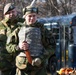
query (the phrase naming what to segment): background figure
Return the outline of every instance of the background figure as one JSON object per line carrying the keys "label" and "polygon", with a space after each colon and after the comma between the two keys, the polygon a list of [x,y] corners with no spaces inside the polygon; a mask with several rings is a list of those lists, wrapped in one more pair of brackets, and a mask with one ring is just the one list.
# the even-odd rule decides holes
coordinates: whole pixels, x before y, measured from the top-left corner
{"label": "background figure", "polygon": [[[50,34],[47,29],[44,28],[43,24],[42,24],[37,21],[38,13],[38,8],[30,5],[28,6],[27,7],[23,9],[25,21],[23,24],[23,26],[20,30],[18,36],[19,34],[19,46],[20,50],[22,50],[22,52],[20,52],[16,58],[16,67],[17,67],[16,71],[16,75],[47,75],[46,68],[46,59],[47,59],[49,58],[52,47],[52,45],[51,47],[47,38],[51,36],[51,32]],[[26,54],[29,53],[28,55]],[[30,62],[29,60],[30,58]]]}
{"label": "background figure", "polygon": [[[3,12],[4,16],[4,18],[1,22],[0,20],[0,69],[2,73],[2,75],[9,75],[9,74],[13,67],[15,62],[14,61],[16,55],[18,51],[17,52],[17,47],[16,47],[18,43],[18,35],[17,34],[20,28],[20,25],[18,25],[19,23],[17,22],[23,22],[23,19],[19,18],[18,13],[13,3],[9,3],[5,5],[7,6],[4,7],[4,14]],[[12,75],[14,75],[13,73]]]}

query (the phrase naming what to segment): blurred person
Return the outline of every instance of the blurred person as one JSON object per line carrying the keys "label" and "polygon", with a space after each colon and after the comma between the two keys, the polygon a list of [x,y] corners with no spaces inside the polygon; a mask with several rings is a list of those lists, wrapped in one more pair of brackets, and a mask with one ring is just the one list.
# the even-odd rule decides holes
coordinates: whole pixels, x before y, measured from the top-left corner
{"label": "blurred person", "polygon": [[[51,34],[52,33],[48,32],[48,30],[44,28],[43,24],[42,24],[37,21],[38,14],[39,10],[38,12],[38,7],[35,7],[30,5],[28,6],[23,9],[25,21],[23,24],[23,28],[22,26],[18,34],[19,40],[19,48],[22,52],[19,53],[16,58],[16,67],[17,67],[16,71],[16,75],[47,75],[46,66],[46,59],[48,59],[50,55],[52,47],[51,45],[50,47],[49,40],[47,38],[51,36]],[[54,40],[53,38],[52,40]]]}
{"label": "blurred person", "polygon": [[18,43],[18,35],[17,34],[21,26],[20,27],[19,22],[23,22],[23,19],[21,18],[19,18],[17,10],[14,4],[13,3],[9,3],[5,5],[4,10],[4,14],[3,12],[4,16],[4,19],[0,21],[0,69],[2,73],[1,75],[9,75],[9,74],[13,67],[15,62],[14,61],[15,57],[17,53],[17,51],[16,47]]}

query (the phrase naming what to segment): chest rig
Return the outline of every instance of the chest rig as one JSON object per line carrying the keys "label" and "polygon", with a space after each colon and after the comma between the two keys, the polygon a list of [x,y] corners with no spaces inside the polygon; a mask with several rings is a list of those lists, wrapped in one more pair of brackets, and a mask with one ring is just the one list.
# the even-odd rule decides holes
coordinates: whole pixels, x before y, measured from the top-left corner
{"label": "chest rig", "polygon": [[25,27],[21,28],[21,29],[19,33],[19,47],[23,41],[27,41],[28,45],[29,43],[29,48],[31,56],[38,56],[42,55],[43,51],[43,46],[41,40],[41,32],[40,28],[34,27]]}

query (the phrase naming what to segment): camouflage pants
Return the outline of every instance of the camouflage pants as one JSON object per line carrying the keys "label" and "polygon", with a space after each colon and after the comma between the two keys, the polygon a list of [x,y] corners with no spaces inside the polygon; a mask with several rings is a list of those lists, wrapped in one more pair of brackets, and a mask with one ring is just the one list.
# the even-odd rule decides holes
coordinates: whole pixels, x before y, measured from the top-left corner
{"label": "camouflage pants", "polygon": [[38,69],[40,70],[35,70],[30,72],[30,70],[28,73],[17,68],[16,71],[16,75],[47,75],[47,73],[45,69],[46,68]]}
{"label": "camouflage pants", "polygon": [[0,72],[1,74],[0,75],[9,75],[11,71],[13,66],[12,65],[11,63],[6,60],[0,60]]}
{"label": "camouflage pants", "polygon": [[6,71],[1,71],[1,75],[9,75],[10,71],[10,70]]}
{"label": "camouflage pants", "polygon": [[41,66],[37,67],[38,66],[33,66],[30,64],[28,62],[27,58],[22,56],[17,56],[16,59],[16,67],[17,67],[16,71],[16,75],[47,75],[45,62],[42,62]]}

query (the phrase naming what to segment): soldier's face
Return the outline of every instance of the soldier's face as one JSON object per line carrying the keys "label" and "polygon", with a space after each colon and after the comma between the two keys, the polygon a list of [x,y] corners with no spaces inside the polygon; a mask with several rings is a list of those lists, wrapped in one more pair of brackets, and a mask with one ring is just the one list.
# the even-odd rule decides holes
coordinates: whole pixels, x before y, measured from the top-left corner
{"label": "soldier's face", "polygon": [[10,11],[5,14],[5,18],[11,19],[15,19],[17,15],[17,13],[16,9],[14,9]]}
{"label": "soldier's face", "polygon": [[25,20],[27,25],[30,25],[36,22],[37,18],[37,14],[35,13],[31,13],[26,15],[25,16]]}

